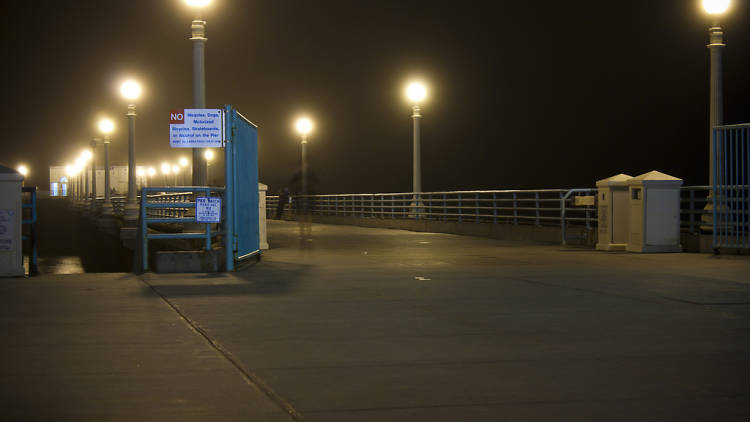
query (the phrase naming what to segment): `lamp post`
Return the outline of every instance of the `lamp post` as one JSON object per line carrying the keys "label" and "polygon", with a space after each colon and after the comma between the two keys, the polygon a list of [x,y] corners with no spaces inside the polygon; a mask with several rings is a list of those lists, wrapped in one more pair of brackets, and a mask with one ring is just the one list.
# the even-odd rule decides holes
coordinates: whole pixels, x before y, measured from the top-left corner
{"label": "lamp post", "polygon": [[715,144],[713,134],[713,127],[723,125],[723,50],[725,46],[723,29],[720,25],[719,17],[725,13],[730,5],[730,0],[703,0],[703,6],[706,13],[712,16],[713,20],[712,24],[709,28],[709,42],[708,46],[710,53],[710,97],[709,120],[709,183],[711,190],[702,217],[702,229],[711,231],[713,224],[713,191],[715,171],[715,162],[720,162],[721,157],[715,157]]}
{"label": "lamp post", "polygon": [[714,186],[714,149],[713,128],[723,124],[723,50],[726,45],[724,42],[724,33],[718,18],[726,12],[730,4],[730,0],[703,0],[703,5],[704,9],[713,19],[712,25],[709,29],[709,42],[708,46],[710,53],[710,93],[709,130],[709,144],[710,150],[709,155],[710,159],[709,168],[709,185]]}
{"label": "lamp post", "polygon": [[165,162],[161,164],[161,170],[164,186],[169,186],[168,180],[167,176],[169,175],[171,171],[171,166],[167,163]]}
{"label": "lamp post", "polygon": [[142,167],[138,167],[136,171],[136,174],[140,182],[141,189],[146,186],[145,185],[146,169]]}
{"label": "lamp post", "polygon": [[308,173],[307,150],[307,139],[313,128],[313,123],[308,117],[302,117],[297,120],[295,125],[296,131],[301,135],[301,184],[302,206],[302,210],[304,213],[307,209],[307,200],[306,196],[308,193]]}
{"label": "lamp post", "polygon": [[178,161],[179,165],[181,168],[181,184],[186,185],[185,177],[185,173],[188,165],[189,165],[189,160],[185,157],[180,157]]}
{"label": "lamp post", "polygon": [[178,186],[177,179],[179,173],[181,173],[181,167],[177,165],[172,165],[172,172],[174,175],[174,186]]}
{"label": "lamp post", "polygon": [[99,142],[99,138],[93,138],[90,142],[91,149],[92,153],[92,189],[91,187],[92,193],[92,210],[96,208],[97,192],[97,177],[96,154],[95,154],[97,143]]}
{"label": "lamp post", "polygon": [[425,99],[427,95],[427,90],[425,85],[419,82],[411,82],[406,89],[406,96],[412,105],[413,133],[413,191],[414,195],[412,205],[413,212],[418,216],[420,210],[421,200],[420,198],[422,189],[421,176],[421,116],[422,118],[420,105]]}
{"label": "lamp post", "polygon": [[79,155],[75,162],[74,171],[76,175],[76,193],[75,198],[77,202],[83,199],[83,178],[81,172],[83,171],[84,165],[83,159]]}
{"label": "lamp post", "polygon": [[101,119],[98,126],[100,131],[103,135],[104,153],[104,180],[105,184],[104,189],[104,203],[102,209],[102,214],[107,215],[112,215],[113,209],[111,198],[110,163],[109,144],[110,146],[110,135],[114,129],[114,123],[108,119]]}
{"label": "lamp post", "polygon": [[154,177],[156,173],[156,169],[153,167],[149,167],[147,171],[147,180],[146,184],[148,187],[149,183],[149,178],[153,178]]}
{"label": "lamp post", "polygon": [[83,168],[84,174],[83,178],[84,188],[84,200],[90,200],[89,179],[89,171],[90,167],[89,164],[92,159],[92,153],[89,149],[82,150],[81,156],[83,163]]}
{"label": "lamp post", "polygon": [[[206,34],[206,21],[201,18],[203,8],[209,5],[211,0],[185,0],[187,4],[195,10],[196,17],[191,24],[191,40],[193,44],[193,107],[197,109],[202,109],[206,107],[205,70],[205,46],[207,41]],[[193,163],[192,182],[193,186],[203,186],[207,185],[207,164],[204,160],[202,154],[202,149],[194,148],[192,152]]]}
{"label": "lamp post", "polygon": [[208,184],[210,180],[210,172],[209,174],[211,162],[214,158],[214,154],[213,150],[209,149],[205,149],[204,151],[203,158],[205,159],[206,169],[206,183],[203,185],[208,185]]}
{"label": "lamp post", "polygon": [[138,210],[137,205],[137,199],[135,153],[135,127],[136,107],[134,102],[141,96],[142,90],[141,86],[137,81],[131,80],[127,80],[121,86],[120,91],[122,96],[129,102],[127,115],[128,119],[128,190],[127,201],[125,211],[125,219],[133,221],[137,219]]}
{"label": "lamp post", "polygon": [[29,171],[28,167],[22,164],[20,164],[16,169],[24,178],[24,182],[29,173]]}

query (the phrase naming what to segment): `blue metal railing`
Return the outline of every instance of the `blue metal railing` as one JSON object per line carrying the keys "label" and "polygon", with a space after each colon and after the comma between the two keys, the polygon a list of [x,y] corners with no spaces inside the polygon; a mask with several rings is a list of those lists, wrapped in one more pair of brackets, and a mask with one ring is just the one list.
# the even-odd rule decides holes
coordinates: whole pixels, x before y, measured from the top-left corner
{"label": "blue metal railing", "polygon": [[[231,243],[232,233],[226,233],[226,228],[230,226],[226,222],[226,202],[222,208],[221,219],[224,230],[212,231],[211,227],[212,223],[204,223],[205,231],[201,233],[149,233],[148,224],[171,223],[197,223],[196,217],[186,217],[188,209],[195,209],[196,205],[194,200],[185,201],[195,194],[208,197],[215,194],[221,198],[226,190],[222,187],[149,187],[142,189],[140,205],[140,234],[142,241],[142,271],[148,271],[148,240],[153,239],[205,239],[205,251],[212,251],[212,242],[214,237],[223,236],[225,249],[227,270],[231,271],[233,267],[233,259]],[[150,192],[176,193],[171,201],[165,199],[165,195],[149,195]],[[150,210],[155,211],[158,216],[150,216]],[[160,211],[170,211],[165,214]]]}
{"label": "blue metal railing", "polygon": [[37,187],[22,187],[22,192],[26,193],[30,193],[30,199],[28,203],[23,203],[22,209],[28,209],[31,211],[28,219],[24,218],[21,224],[29,226],[29,235],[22,235],[22,240],[30,240],[29,263],[29,276],[38,275],[37,233],[37,229],[36,225],[37,221]]}
{"label": "blue metal railing", "polygon": [[712,193],[712,204],[714,213],[713,224],[713,243],[715,252],[722,248],[742,250],[750,250],[750,124],[719,126],[713,128],[714,183]]}

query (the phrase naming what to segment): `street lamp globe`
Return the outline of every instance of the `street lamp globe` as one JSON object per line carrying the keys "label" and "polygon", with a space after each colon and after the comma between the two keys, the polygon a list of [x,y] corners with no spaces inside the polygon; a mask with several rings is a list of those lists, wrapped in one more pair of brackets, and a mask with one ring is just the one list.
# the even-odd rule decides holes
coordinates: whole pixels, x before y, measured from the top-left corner
{"label": "street lamp globe", "polygon": [[171,171],[176,174],[179,173],[181,169],[180,166],[176,165],[173,165]]}
{"label": "street lamp globe", "polygon": [[25,177],[28,175],[29,171],[28,167],[22,164],[17,167],[17,171]]}
{"label": "street lamp globe", "polygon": [[161,170],[163,175],[169,175],[171,170],[171,166],[167,163],[162,163],[161,166]]}
{"label": "street lamp globe", "polygon": [[312,131],[313,127],[313,123],[310,119],[306,117],[301,117],[296,122],[295,127],[298,133],[304,136],[308,135]]}
{"label": "street lamp globe", "polygon": [[204,158],[208,161],[209,161],[213,160],[214,156],[214,152],[212,150],[208,149],[204,151]]}
{"label": "street lamp globe", "polygon": [[137,99],[141,96],[142,90],[141,85],[137,81],[131,80],[126,80],[121,86],[120,91],[122,96],[127,99],[133,101]]}
{"label": "street lamp globe", "polygon": [[191,7],[195,7],[200,8],[204,7],[210,4],[212,0],[185,0],[187,4]]}
{"label": "street lamp globe", "polygon": [[111,133],[114,129],[114,123],[109,119],[104,118],[106,119],[99,120],[98,127],[101,133],[107,134]]}
{"label": "street lamp globe", "polygon": [[136,172],[136,175],[139,177],[144,177],[146,173],[145,169],[143,168],[138,168]]}
{"label": "street lamp globe", "polygon": [[178,162],[181,167],[187,167],[189,163],[189,162],[186,157],[181,157]]}
{"label": "street lamp globe", "polygon": [[81,158],[86,162],[90,161],[93,155],[92,154],[90,150],[86,149],[84,150],[83,150],[81,154]]}
{"label": "street lamp globe", "polygon": [[406,91],[406,95],[409,100],[414,104],[418,104],[422,102],[426,98],[427,94],[427,90],[425,85],[419,82],[412,82],[407,86]]}
{"label": "street lamp globe", "polygon": [[708,14],[717,15],[722,14],[727,11],[730,5],[730,0],[703,0],[702,4],[703,4],[704,9]]}
{"label": "street lamp globe", "polygon": [[156,173],[156,169],[153,167],[149,167],[147,171],[149,176],[153,177]]}

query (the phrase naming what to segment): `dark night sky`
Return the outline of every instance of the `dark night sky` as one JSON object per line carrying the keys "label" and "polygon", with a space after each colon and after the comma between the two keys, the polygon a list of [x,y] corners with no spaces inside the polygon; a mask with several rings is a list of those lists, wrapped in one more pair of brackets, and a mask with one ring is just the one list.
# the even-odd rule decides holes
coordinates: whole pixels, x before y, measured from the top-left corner
{"label": "dark night sky", "polygon": [[[684,178],[688,184],[706,184],[708,161],[708,18],[694,0],[451,2],[444,1],[216,0],[208,14],[207,105],[231,104],[260,126],[260,179],[276,191],[299,169],[299,143],[292,129],[292,118],[305,111],[317,120],[310,142],[311,164],[320,181],[316,190],[326,193],[363,192],[401,192],[411,190],[411,111],[401,92],[409,75],[422,75],[431,84],[431,101],[423,107],[423,190],[589,187],[598,179],[622,172],[636,175],[654,168]],[[4,46],[2,74],[3,147],[0,161],[8,167],[27,162],[33,170],[32,183],[47,187],[47,167],[71,161],[94,135],[98,115],[111,115],[120,129],[113,135],[114,162],[126,163],[126,106],[116,91],[122,76],[133,75],[145,84],[145,95],[138,105],[137,163],[155,165],[166,159],[174,161],[183,151],[168,148],[168,111],[191,106],[191,46],[188,40],[192,12],[179,0],[2,2]],[[731,14],[723,20],[729,42],[725,52],[725,123],[750,123],[750,30],[750,11],[746,2],[735,0]]]}

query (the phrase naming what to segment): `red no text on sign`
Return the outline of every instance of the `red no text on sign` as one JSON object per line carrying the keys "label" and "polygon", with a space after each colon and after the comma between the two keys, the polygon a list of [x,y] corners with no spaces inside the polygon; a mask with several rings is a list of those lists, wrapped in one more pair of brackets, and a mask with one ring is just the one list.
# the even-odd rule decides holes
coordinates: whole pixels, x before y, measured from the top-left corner
{"label": "red no text on sign", "polygon": [[176,109],[170,111],[170,124],[184,124],[184,109]]}

